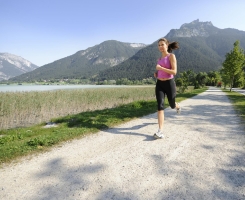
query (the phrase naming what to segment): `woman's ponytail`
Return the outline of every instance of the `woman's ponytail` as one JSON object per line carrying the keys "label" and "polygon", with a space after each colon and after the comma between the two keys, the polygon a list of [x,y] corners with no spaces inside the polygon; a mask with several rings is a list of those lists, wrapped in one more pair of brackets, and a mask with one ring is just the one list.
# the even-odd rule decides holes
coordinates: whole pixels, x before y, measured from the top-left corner
{"label": "woman's ponytail", "polygon": [[169,43],[167,52],[168,51],[170,53],[174,50],[179,49],[179,43],[177,42],[172,42],[170,43]]}
{"label": "woman's ponytail", "polygon": [[168,46],[168,50],[166,50],[170,53],[174,50],[179,49],[179,43],[174,41],[175,42],[171,42],[171,43],[165,38],[160,38],[158,41],[158,43],[161,41],[165,42]]}

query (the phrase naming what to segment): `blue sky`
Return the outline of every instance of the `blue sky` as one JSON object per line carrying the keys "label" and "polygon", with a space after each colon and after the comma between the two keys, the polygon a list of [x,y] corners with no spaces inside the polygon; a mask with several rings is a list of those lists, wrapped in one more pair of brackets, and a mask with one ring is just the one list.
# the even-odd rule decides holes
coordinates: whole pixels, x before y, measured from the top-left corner
{"label": "blue sky", "polygon": [[54,61],[73,54],[80,50],[84,50],[107,40],[115,40],[123,42],[151,44],[158,39],[165,36],[171,29],[179,29],[182,24],[191,22],[197,19],[202,22],[211,21],[214,26],[222,29],[227,28],[234,28],[240,30],[245,31],[245,0],[235,0],[231,1],[225,0],[208,0],[204,1],[192,0],[121,0],[0,0],[0,53],[6,52],[20,56],[39,66],[50,63]]}

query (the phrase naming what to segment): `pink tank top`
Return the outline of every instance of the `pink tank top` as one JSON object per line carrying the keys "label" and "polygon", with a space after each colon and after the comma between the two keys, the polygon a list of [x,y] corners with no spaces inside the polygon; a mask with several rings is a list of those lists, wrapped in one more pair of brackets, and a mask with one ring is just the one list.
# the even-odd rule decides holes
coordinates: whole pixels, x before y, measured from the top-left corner
{"label": "pink tank top", "polygon": [[[163,67],[169,69],[171,69],[171,65],[169,55],[170,57],[170,54],[164,57],[165,58],[160,58],[157,63],[158,64]],[[161,70],[158,70],[158,73],[157,78],[161,78],[166,79],[164,78],[171,79],[174,77],[173,74],[169,74]]]}

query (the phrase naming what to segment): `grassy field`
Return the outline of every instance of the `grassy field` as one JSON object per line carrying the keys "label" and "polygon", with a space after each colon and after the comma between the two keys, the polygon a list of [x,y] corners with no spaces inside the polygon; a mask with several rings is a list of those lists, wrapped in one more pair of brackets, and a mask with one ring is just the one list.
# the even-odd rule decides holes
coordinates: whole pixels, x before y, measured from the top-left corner
{"label": "grassy field", "polygon": [[[83,137],[84,135],[94,133],[99,131],[128,121],[132,119],[156,112],[156,101],[154,96],[152,93],[153,87],[149,93],[145,90],[145,99],[141,100],[134,100],[134,97],[129,97],[127,92],[118,94],[118,96],[121,100],[113,104],[112,108],[107,108],[96,110],[80,112],[77,114],[70,114],[65,116],[52,119],[51,121],[57,125],[57,127],[45,128],[46,123],[43,123],[29,127],[16,128],[10,129],[4,129],[0,130],[0,165],[11,161],[22,156],[45,151],[49,149],[49,148],[62,142],[77,138]],[[192,97],[206,90],[206,88],[202,89],[194,90],[182,94],[178,94],[176,101],[180,102],[185,99]],[[110,94],[103,90],[104,94],[100,93],[101,94],[90,98],[100,98],[99,102],[103,103]],[[133,101],[130,103],[126,103],[122,104],[122,101]],[[98,104],[98,100],[93,100],[94,104]],[[136,92],[132,87],[132,92]]]}

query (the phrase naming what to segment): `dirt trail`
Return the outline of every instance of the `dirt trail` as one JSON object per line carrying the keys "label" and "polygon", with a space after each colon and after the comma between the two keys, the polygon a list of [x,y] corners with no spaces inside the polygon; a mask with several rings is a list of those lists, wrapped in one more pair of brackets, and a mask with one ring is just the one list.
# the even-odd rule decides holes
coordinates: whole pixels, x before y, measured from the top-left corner
{"label": "dirt trail", "polygon": [[118,127],[106,130],[79,140],[75,140],[36,157],[19,163],[13,166],[0,169],[0,199],[50,200],[55,199],[129,199],[135,200],[140,199],[189,199],[220,199],[224,200],[245,199],[245,136],[244,123],[238,118],[225,93],[216,88],[210,88],[209,90],[195,97],[181,102],[183,112],[178,116],[175,111],[168,108],[165,112],[165,139],[155,140],[152,136],[157,129],[157,113],[133,120]]}

